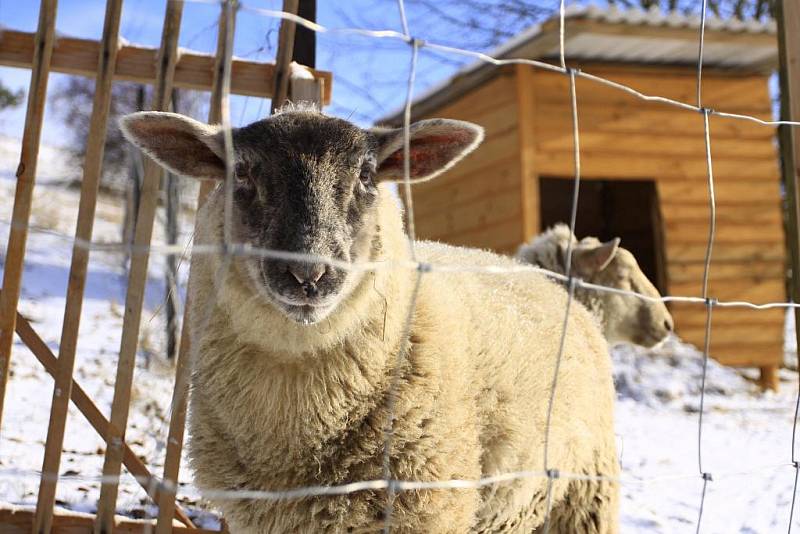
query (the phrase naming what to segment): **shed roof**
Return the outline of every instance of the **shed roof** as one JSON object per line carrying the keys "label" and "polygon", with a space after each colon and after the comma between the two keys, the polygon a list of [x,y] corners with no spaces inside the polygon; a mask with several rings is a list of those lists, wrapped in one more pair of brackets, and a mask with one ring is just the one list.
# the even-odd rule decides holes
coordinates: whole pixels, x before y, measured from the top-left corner
{"label": "shed roof", "polygon": [[[656,6],[648,10],[576,5],[567,7],[565,21],[565,52],[567,61],[589,61],[611,63],[675,66],[692,66],[697,64],[700,15],[661,12]],[[774,69],[777,63],[776,25],[774,21],[745,21],[708,16],[706,20],[703,65],[707,68],[733,71],[764,73]],[[493,57],[500,59],[518,58],[557,61],[559,54],[559,29],[560,17],[556,15],[544,22],[527,29],[489,53]],[[425,115],[491,78],[500,67],[481,61],[476,61],[460,70],[454,75],[433,87],[414,101],[413,116]],[[402,117],[399,111],[381,119],[382,123],[396,123]]]}

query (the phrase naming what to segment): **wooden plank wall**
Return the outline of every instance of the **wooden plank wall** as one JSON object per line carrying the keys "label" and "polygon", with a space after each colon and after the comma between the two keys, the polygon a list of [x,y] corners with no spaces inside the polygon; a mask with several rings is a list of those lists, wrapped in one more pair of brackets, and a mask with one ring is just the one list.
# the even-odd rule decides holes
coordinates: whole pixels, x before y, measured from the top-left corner
{"label": "wooden plank wall", "polygon": [[[656,179],[664,223],[669,294],[700,296],[709,217],[703,115],[640,99],[590,81],[578,79],[577,86],[581,143],[581,159],[584,179]],[[754,123],[711,116],[710,125],[717,208],[717,227],[710,281],[710,294],[720,300],[785,301],[784,276],[785,262],[778,160],[774,129]],[[780,364],[782,356],[784,313],[780,310],[715,309],[713,316],[711,355],[726,364],[762,367]],[[541,176],[572,177],[572,141],[567,78],[558,74],[536,71],[537,116],[528,121],[537,143],[536,162]],[[710,108],[771,118],[771,106],[766,77],[727,74],[704,71],[703,101]],[[646,93],[691,102],[695,99],[695,72],[691,69],[583,65],[584,70],[628,85]],[[705,308],[697,305],[673,305],[677,330],[683,339],[702,347],[704,335]]]}
{"label": "wooden plank wall", "polygon": [[459,245],[487,248],[502,252],[513,252],[522,239],[522,205],[520,193],[520,171],[516,90],[513,69],[508,69],[492,80],[467,94],[456,102],[437,111],[431,116],[468,120],[483,126],[487,136],[479,148],[447,173],[430,182],[413,186],[416,231],[419,238],[437,240]]}

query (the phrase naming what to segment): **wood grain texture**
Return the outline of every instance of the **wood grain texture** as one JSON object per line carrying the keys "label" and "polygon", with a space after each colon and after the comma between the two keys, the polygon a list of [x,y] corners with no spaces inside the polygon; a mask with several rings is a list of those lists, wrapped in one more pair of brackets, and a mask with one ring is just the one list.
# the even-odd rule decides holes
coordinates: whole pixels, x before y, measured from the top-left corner
{"label": "wood grain texture", "polygon": [[17,307],[20,294],[25,253],[40,142],[55,33],[56,0],[41,0],[38,25],[31,62],[31,74],[21,149],[20,161],[16,174],[17,180],[8,243],[4,260],[3,291],[0,297],[0,426],[2,421],[5,393],[10,370],[10,362],[14,333]]}
{"label": "wood grain texture", "polygon": [[[96,75],[97,59],[102,43],[97,41],[67,37],[59,37],[55,44],[51,68],[53,72],[92,77]],[[158,49],[125,44],[119,48],[114,77],[114,81],[128,81],[154,85],[157,75],[157,63]],[[274,90],[275,64],[233,59],[231,93],[249,96],[271,98]],[[213,87],[215,57],[212,55],[189,51],[182,51],[175,68],[174,86],[178,88],[209,91]],[[22,68],[31,68],[34,48],[34,34],[13,30],[4,30],[0,35],[0,65]],[[333,76],[330,72],[311,70],[316,78],[324,80],[324,95],[326,104],[331,102]]]}
{"label": "wood grain texture", "polygon": [[96,69],[95,88],[84,162],[75,238],[76,243],[73,247],[57,368],[54,374],[54,391],[51,406],[42,472],[37,501],[35,531],[50,531],[56,494],[56,488],[73,381],[72,376],[77,348],[78,336],[90,251],[77,243],[91,241],[104,152],[113,78],[118,48],[122,0],[110,0],[106,5],[105,17],[101,45],[96,58]]}

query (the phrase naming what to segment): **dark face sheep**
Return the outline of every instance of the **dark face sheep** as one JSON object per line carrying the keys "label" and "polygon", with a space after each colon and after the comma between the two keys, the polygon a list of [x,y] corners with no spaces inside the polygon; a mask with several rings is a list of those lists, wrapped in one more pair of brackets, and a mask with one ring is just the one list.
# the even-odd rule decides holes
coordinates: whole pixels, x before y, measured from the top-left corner
{"label": "dark face sheep", "polygon": [[[351,264],[369,260],[376,228],[377,185],[380,181],[402,179],[404,159],[402,129],[362,129],[344,120],[326,116],[314,110],[291,109],[232,131],[235,160],[235,177],[230,235],[233,241],[258,248],[314,255],[317,261],[293,261],[255,256],[249,257],[247,267],[255,289],[289,317],[301,323],[312,324],[326,317],[348,294],[360,278],[357,273],[325,263],[324,258]],[[225,177],[225,150],[222,130],[217,126],[208,126],[177,114],[146,112],[127,116],[121,123],[126,136],[149,155],[175,173],[194,177],[221,180]],[[480,142],[482,131],[476,126],[458,121],[435,119],[416,123],[410,128],[411,180],[430,179],[456,162]]]}

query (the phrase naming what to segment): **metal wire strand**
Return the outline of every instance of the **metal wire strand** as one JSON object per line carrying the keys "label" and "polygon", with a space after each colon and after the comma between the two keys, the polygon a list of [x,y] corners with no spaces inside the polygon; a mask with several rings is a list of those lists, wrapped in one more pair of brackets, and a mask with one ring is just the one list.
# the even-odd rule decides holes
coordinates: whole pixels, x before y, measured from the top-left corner
{"label": "metal wire strand", "polygon": [[706,387],[707,365],[709,356],[712,324],[712,316],[714,301],[708,296],[709,277],[715,236],[716,222],[716,206],[709,120],[709,110],[702,107],[702,79],[704,44],[707,4],[707,0],[703,0],[699,36],[697,71],[697,107],[702,110],[707,171],[707,183],[709,199],[709,226],[702,282],[702,295],[706,302],[706,314],[699,412],[698,417],[697,448],[698,469],[703,482],[696,529],[696,534],[700,533],[704,505],[708,482],[712,480],[711,474],[703,470],[702,441],[704,417],[704,404]]}
{"label": "metal wire strand", "polygon": [[[568,293],[556,360],[549,396],[545,431],[544,452],[544,469],[548,474],[548,483],[546,491],[546,507],[543,532],[547,534],[549,530],[552,499],[553,478],[557,478],[558,471],[550,467],[549,458],[552,415],[555,399],[559,373],[566,341],[572,302],[574,298],[576,284],[572,272],[573,239],[569,239],[567,246],[565,265],[565,271],[568,281]],[[580,146],[575,79],[575,71],[570,69],[569,74],[570,102],[572,115],[574,166],[574,177],[573,192],[570,216],[570,227],[571,235],[575,235],[581,177],[580,154]]]}

